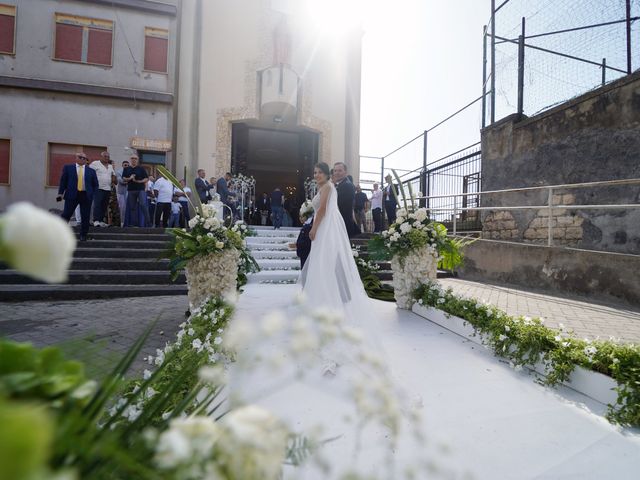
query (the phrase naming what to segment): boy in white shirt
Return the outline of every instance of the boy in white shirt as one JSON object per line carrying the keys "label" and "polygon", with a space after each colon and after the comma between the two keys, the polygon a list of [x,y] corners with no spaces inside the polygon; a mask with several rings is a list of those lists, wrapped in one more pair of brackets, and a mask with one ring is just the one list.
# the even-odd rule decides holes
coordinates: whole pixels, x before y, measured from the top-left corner
{"label": "boy in white shirt", "polygon": [[178,201],[178,197],[174,195],[171,204],[171,216],[168,224],[169,228],[176,228],[180,226],[180,220],[182,208],[181,202]]}

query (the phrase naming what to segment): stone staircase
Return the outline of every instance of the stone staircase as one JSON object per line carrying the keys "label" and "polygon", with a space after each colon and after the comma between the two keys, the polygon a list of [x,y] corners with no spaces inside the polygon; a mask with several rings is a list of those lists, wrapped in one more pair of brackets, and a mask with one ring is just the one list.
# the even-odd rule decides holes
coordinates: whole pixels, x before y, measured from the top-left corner
{"label": "stone staircase", "polygon": [[175,282],[171,282],[168,267],[168,260],[160,258],[170,237],[160,229],[150,228],[122,228],[116,227],[92,228],[89,234],[90,240],[86,242],[79,241],[69,273],[69,281],[65,284],[47,284],[33,280],[5,267],[0,267],[0,301],[57,300],[71,300],[169,295],[183,295],[187,293],[185,276],[181,274]]}
{"label": "stone staircase", "polygon": [[[247,238],[247,244],[262,271],[249,276],[248,283],[264,283],[287,284],[296,282],[300,271],[300,262],[296,255],[295,249],[290,249],[289,244],[295,243],[300,228],[285,227],[274,231],[272,227],[258,227],[254,226],[257,236]],[[352,243],[358,247],[362,258],[367,258],[366,244],[372,235],[365,234],[359,238],[352,239]],[[390,281],[392,277],[389,262],[379,262],[380,269],[376,274],[382,281]]]}

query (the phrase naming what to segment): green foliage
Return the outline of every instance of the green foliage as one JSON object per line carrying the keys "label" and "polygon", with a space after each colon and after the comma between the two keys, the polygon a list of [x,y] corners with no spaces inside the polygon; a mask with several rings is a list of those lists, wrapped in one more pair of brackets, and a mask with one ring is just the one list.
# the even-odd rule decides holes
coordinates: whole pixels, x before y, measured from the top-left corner
{"label": "green foliage", "polygon": [[52,416],[43,406],[32,403],[10,401],[0,397],[0,478],[15,480],[43,480],[51,477],[47,466],[53,438],[53,423]]}
{"label": "green foliage", "polygon": [[491,346],[496,355],[508,359],[513,367],[532,366],[538,362],[545,363],[545,384],[552,385],[566,381],[577,365],[610,376],[618,382],[617,392],[618,396],[616,404],[608,406],[607,418],[611,421],[626,426],[640,427],[640,346],[631,344],[621,344],[611,341],[591,341],[578,339],[562,328],[559,332],[546,327],[540,319],[510,316],[496,308],[476,301],[456,296],[450,289],[444,290],[436,283],[430,281],[420,286],[414,293],[414,297],[421,304],[433,307],[466,320],[483,336],[483,341]]}
{"label": "green foliage", "polygon": [[[165,397],[161,405],[156,405],[152,413],[147,415],[144,423],[156,426],[164,423],[163,415],[170,414],[170,419],[183,412],[192,413],[196,407],[193,400],[184,402],[200,390],[198,371],[203,365],[216,363],[232,355],[223,349],[222,345],[216,342],[216,337],[221,339],[233,313],[233,307],[219,298],[211,298],[198,309],[193,311],[189,319],[182,325],[175,342],[156,352],[156,356],[153,360],[159,367],[152,377],[153,381],[138,379],[130,382],[125,389],[124,397],[129,398],[143,389],[163,393]],[[137,410],[146,410],[154,396],[147,398],[143,394],[134,405]],[[112,409],[111,413],[114,421],[119,421],[117,411]],[[121,413],[127,409],[120,406]],[[196,348],[193,343],[201,346]]]}
{"label": "green foliage", "polygon": [[0,340],[0,395],[6,398],[44,400],[54,402],[72,394],[76,390],[87,384],[83,366],[80,362],[65,360],[59,348],[51,347],[38,349],[29,344]]}
{"label": "green foliage", "polygon": [[[365,290],[368,296],[375,299],[385,301],[394,302],[395,300],[393,287],[382,283],[375,273],[378,269],[377,265],[375,265],[370,261],[366,261],[360,257],[355,258],[359,274]],[[371,255],[369,252],[369,256],[371,259]]]}
{"label": "green foliage", "polygon": [[439,250],[440,258],[438,265],[438,268],[445,270],[453,271],[458,266],[462,265],[463,261],[463,256],[462,252],[465,247],[476,241],[475,239],[459,238],[452,238],[448,241],[443,243]]}

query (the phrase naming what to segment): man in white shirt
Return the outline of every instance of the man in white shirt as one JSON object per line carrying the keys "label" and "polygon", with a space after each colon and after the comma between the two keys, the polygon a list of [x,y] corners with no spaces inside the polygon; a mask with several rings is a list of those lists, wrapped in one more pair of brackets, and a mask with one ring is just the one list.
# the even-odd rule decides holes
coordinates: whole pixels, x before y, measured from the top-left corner
{"label": "man in white shirt", "polygon": [[101,153],[101,159],[93,161],[89,166],[95,171],[98,178],[99,188],[94,194],[93,203],[93,212],[94,226],[106,227],[109,225],[104,221],[107,212],[107,208],[111,192],[111,186],[116,182],[115,172],[110,162],[110,157],[109,152],[105,151]]}
{"label": "man in white shirt", "polygon": [[373,184],[373,189],[370,201],[371,203],[372,215],[374,223],[374,233],[379,233],[382,229],[382,192],[379,188],[378,182]]}
{"label": "man in white shirt", "polygon": [[171,206],[174,188],[171,182],[164,177],[160,176],[153,184],[153,188],[156,199],[155,217],[155,221],[154,223],[156,227],[160,227],[160,220],[162,217],[162,227],[167,229],[171,213]]}

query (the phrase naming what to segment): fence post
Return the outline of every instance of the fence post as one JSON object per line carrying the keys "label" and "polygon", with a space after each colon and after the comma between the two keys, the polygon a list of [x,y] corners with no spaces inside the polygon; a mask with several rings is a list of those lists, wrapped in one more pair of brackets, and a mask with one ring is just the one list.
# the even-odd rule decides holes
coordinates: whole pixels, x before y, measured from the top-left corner
{"label": "fence post", "polygon": [[630,74],[632,73],[632,66],[631,43],[631,0],[626,0],[626,35],[627,57],[627,73]]}
{"label": "fence post", "polygon": [[606,82],[606,58],[603,58],[602,61],[602,85],[604,86]]}
{"label": "fence post", "polygon": [[522,17],[522,33],[519,37],[518,48],[518,98],[517,109],[518,117],[521,118],[523,114],[524,92],[524,70],[525,48],[525,17]]}
{"label": "fence post", "polygon": [[453,235],[455,236],[457,232],[457,196],[455,193],[453,196],[454,207],[453,205],[453,221],[452,219],[453,227]]}
{"label": "fence post", "polygon": [[485,128],[486,124],[486,92],[487,70],[487,25],[483,25],[483,62],[482,95],[482,128]]}
{"label": "fence post", "polygon": [[[428,154],[427,146],[428,148],[428,132],[426,129],[423,134],[423,164],[421,173],[420,178],[420,190],[423,194],[423,196],[427,196],[426,189],[426,176],[428,157],[427,152]],[[425,199],[420,199],[419,206],[424,208],[426,204]]]}
{"label": "fence post", "polygon": [[496,32],[495,23],[496,13],[495,4],[495,0],[491,0],[491,96],[490,100],[491,118],[491,124],[495,123],[495,81],[496,73],[495,50],[496,41],[495,38]]}
{"label": "fence post", "polygon": [[553,243],[552,227],[553,219],[553,188],[549,188],[548,195],[548,215],[549,213],[548,220],[548,247],[551,247]]}
{"label": "fence post", "polygon": [[381,178],[380,187],[382,191],[382,201],[381,222],[382,226],[381,227],[384,231],[385,218],[386,214],[385,213],[385,207],[384,192],[385,188],[384,179],[384,170],[385,158],[381,156]]}

